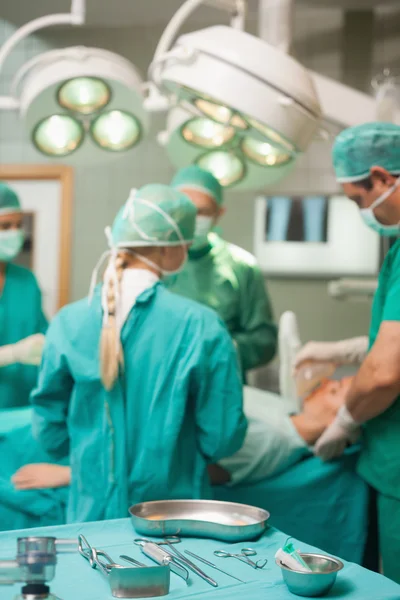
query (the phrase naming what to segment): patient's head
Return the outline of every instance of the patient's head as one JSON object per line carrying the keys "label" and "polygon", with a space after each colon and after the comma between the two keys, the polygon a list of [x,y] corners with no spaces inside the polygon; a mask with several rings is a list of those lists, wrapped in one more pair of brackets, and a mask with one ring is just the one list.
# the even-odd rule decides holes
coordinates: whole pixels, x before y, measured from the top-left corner
{"label": "patient's head", "polygon": [[340,407],[344,404],[345,399],[354,377],[346,377],[340,380],[324,380],[304,401],[303,409],[304,413],[312,414],[316,415],[322,413],[320,412],[330,413],[335,416]]}

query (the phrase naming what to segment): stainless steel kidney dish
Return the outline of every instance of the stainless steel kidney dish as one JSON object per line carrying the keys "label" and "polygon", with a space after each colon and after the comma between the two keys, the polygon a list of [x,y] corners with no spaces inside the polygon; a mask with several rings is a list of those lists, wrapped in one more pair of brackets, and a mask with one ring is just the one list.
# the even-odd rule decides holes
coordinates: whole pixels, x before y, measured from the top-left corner
{"label": "stainless steel kidney dish", "polygon": [[129,509],[133,526],[138,533],[152,537],[161,537],[174,535],[210,538],[228,542],[236,542],[252,540],[261,536],[267,528],[267,522],[270,516],[268,511],[247,505],[235,503],[215,501],[181,500],[171,500],[169,501],[157,501],[141,503],[133,506]]}

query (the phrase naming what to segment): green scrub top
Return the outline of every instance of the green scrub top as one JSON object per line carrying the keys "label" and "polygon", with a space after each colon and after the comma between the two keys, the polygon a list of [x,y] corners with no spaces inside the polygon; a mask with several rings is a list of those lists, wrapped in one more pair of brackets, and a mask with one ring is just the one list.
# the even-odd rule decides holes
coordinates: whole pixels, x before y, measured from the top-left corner
{"label": "green scrub top", "polygon": [[[400,499],[400,399],[399,397],[389,409],[374,419],[365,424],[363,431],[363,446],[358,468],[360,474],[367,482],[381,493],[385,495]],[[370,348],[375,343],[382,321],[400,321],[400,239],[390,250],[384,262],[379,276],[378,287],[373,303],[370,332]]]}
{"label": "green scrub top", "polygon": [[[42,311],[41,298],[41,292],[36,279],[32,272],[22,267],[7,263],[4,287],[0,297],[0,346],[13,344],[31,335],[45,332],[47,328],[47,321]],[[19,407],[28,405],[30,393],[36,383],[37,373],[37,367],[14,364],[4,367],[0,367],[0,409]]]}
{"label": "green scrub top", "polygon": [[274,357],[277,345],[277,328],[273,321],[273,315],[270,301],[265,286],[264,278],[253,256],[242,249],[224,241],[217,234],[213,233],[208,236],[209,243],[205,248],[189,251],[189,261],[182,272],[166,280],[166,285],[171,291],[201,303],[215,310],[225,323],[238,349],[241,365],[244,372],[266,364]]}
{"label": "green scrub top", "polygon": [[124,354],[124,369],[111,392],[105,390],[100,379],[99,345],[102,323],[101,295],[99,287],[90,306],[86,299],[65,308],[56,315],[49,327],[37,386],[31,397],[34,410],[33,429],[43,448],[57,458],[69,456],[72,474],[67,518],[68,522],[80,522],[125,517],[129,506],[143,501],[191,498],[211,498],[212,493],[207,474],[207,464],[235,453],[243,443],[247,425],[242,406],[242,388],[236,353],[229,335],[221,321],[214,312],[196,303],[168,292],[162,284],[158,283],[138,297],[122,329],[121,338]]}

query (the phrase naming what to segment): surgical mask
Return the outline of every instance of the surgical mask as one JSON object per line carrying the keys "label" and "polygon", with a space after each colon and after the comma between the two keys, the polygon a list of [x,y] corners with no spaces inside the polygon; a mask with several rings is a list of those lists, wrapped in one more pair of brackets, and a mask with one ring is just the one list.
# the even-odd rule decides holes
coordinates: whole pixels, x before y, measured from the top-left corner
{"label": "surgical mask", "polygon": [[146,257],[137,252],[133,251],[129,248],[129,253],[133,254],[143,262],[149,266],[155,269],[160,275],[165,277],[175,275],[180,273],[185,267],[187,260],[187,252],[185,249],[184,258],[180,266],[176,269],[172,270],[168,270],[160,268],[160,266]]}
{"label": "surgical mask", "polygon": [[397,188],[400,184],[400,177],[398,177],[395,183],[385,192],[381,196],[377,198],[369,208],[361,209],[360,212],[362,218],[365,224],[378,234],[382,236],[395,237],[400,236],[400,222],[394,225],[385,225],[379,222],[374,213],[374,209],[383,203]]}
{"label": "surgical mask", "polygon": [[194,238],[194,242],[191,246],[192,249],[199,249],[205,247],[208,243],[208,235],[213,227],[214,221],[213,217],[198,215],[196,219]]}
{"label": "surgical mask", "polygon": [[18,255],[23,246],[25,237],[25,232],[21,229],[12,229],[14,230],[0,231],[0,261],[6,262],[11,261]]}
{"label": "surgical mask", "polygon": [[[118,331],[120,332],[131,310],[135,304],[138,297],[146,290],[154,286],[159,280],[158,275],[146,269],[130,268],[124,268],[118,292],[118,309],[116,313]],[[107,284],[102,287],[102,300],[103,314],[106,314],[107,308]],[[108,275],[107,271],[104,278],[106,284]],[[107,268],[112,270],[112,264]],[[113,276],[112,271],[110,276]]]}

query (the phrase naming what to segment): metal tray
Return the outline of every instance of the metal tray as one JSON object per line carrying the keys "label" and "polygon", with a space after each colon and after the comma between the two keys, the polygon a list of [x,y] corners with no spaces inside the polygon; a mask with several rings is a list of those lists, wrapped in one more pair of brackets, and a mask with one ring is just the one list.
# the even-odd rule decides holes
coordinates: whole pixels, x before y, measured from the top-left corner
{"label": "metal tray", "polygon": [[171,500],[169,501],[157,501],[141,503],[133,506],[129,509],[134,529],[140,534],[152,537],[161,537],[174,535],[211,538],[229,542],[235,542],[252,540],[261,536],[266,529],[270,514],[265,510],[243,504],[216,501],[184,500]]}

